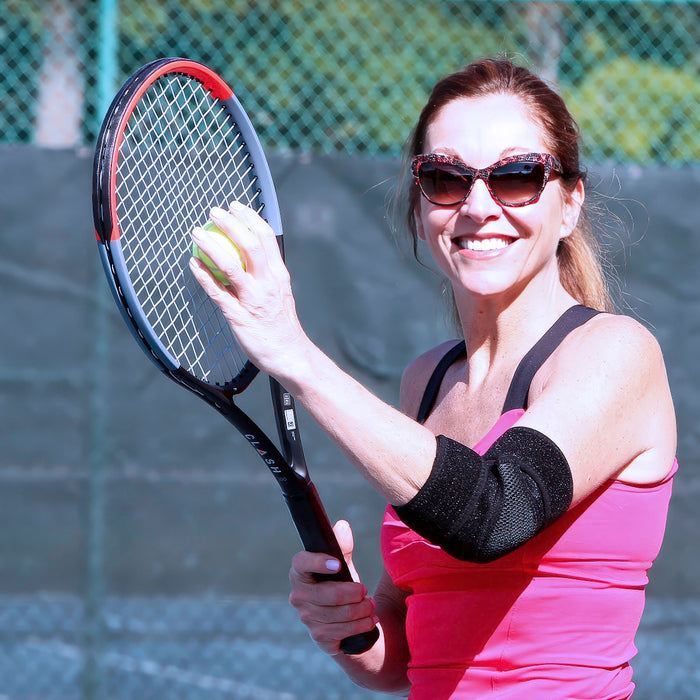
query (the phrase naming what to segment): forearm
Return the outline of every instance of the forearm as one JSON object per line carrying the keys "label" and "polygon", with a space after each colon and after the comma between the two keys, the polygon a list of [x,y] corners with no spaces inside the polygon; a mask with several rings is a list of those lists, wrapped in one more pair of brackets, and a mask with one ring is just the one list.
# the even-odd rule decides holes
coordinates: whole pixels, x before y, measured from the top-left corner
{"label": "forearm", "polygon": [[412,498],[428,477],[435,455],[436,444],[434,435],[428,430],[381,400],[344,372],[314,345],[309,342],[298,356],[294,367],[288,367],[276,376],[324,431],[340,448],[355,467],[382,496],[393,504],[404,504]]}
{"label": "forearm", "polygon": [[372,648],[363,654],[354,656],[340,654],[332,657],[351,680],[358,685],[375,691],[403,696],[408,694],[409,686],[407,675],[408,653],[406,645],[405,626],[405,614],[394,605],[384,600],[377,592],[375,596],[377,600],[376,612],[380,619],[380,637]]}
{"label": "forearm", "polygon": [[275,377],[306,409],[323,430],[334,440],[364,477],[392,504],[400,505],[410,500],[426,480],[435,456],[436,445],[434,435],[417,423],[381,401],[343,372],[308,339],[299,322],[288,273],[281,258],[275,235],[271,228],[252,210],[233,205],[229,213],[214,208],[211,213],[212,218],[244,252],[247,263],[245,271],[236,259],[231,265],[231,246],[220,247],[219,235],[213,240],[199,230],[194,240],[220,269],[225,269],[230,285],[227,289],[216,282],[197,259],[191,265],[193,273],[213,302],[218,305],[245,353],[257,366]]}
{"label": "forearm", "polygon": [[245,254],[247,265],[245,270],[232,258],[232,246],[221,246],[220,235],[212,237],[198,229],[194,240],[220,269],[225,269],[230,286],[226,288],[215,281],[198,259],[191,264],[192,272],[231,326],[242,349],[257,366],[275,377],[306,409],[323,430],[335,441],[365,478],[391,503],[400,505],[410,500],[426,480],[435,456],[435,438],[429,431],[381,401],[343,372],[309,340],[299,323],[288,272],[281,258],[274,231],[252,210],[232,203],[230,213],[214,208],[210,214],[217,224]]}

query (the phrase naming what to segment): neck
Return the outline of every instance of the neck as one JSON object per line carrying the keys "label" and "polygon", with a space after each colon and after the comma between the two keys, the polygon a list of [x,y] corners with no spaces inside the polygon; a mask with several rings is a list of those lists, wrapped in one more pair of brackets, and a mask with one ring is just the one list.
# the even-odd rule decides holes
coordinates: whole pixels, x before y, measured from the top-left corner
{"label": "neck", "polygon": [[524,353],[534,344],[565,310],[577,303],[559,284],[548,293],[527,289],[515,297],[509,299],[501,295],[488,297],[469,295],[455,299],[467,345],[470,381],[474,381],[503,366],[517,363]]}

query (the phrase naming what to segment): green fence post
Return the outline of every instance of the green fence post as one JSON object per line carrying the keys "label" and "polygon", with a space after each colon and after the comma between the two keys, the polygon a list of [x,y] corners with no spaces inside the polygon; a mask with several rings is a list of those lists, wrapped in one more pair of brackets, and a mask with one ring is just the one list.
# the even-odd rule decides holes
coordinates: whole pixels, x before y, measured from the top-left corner
{"label": "green fence post", "polygon": [[[102,613],[104,590],[103,550],[104,544],[104,488],[106,401],[106,375],[108,347],[107,294],[96,254],[95,259],[96,272],[94,322],[95,333],[93,351],[91,406],[91,439],[88,518],[87,586],[85,606],[86,637],[85,642],[85,658],[83,678],[83,700],[97,700],[101,693]],[[99,42],[97,55],[98,99],[96,114],[98,132],[100,123],[109,108],[116,87],[118,68],[118,0],[99,0],[97,21]]]}

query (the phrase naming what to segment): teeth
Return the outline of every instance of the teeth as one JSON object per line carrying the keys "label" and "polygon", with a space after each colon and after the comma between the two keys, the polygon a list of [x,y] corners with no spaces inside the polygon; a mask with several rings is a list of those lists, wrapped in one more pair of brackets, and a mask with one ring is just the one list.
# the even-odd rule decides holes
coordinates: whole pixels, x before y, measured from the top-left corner
{"label": "teeth", "polygon": [[457,242],[461,248],[465,248],[469,250],[484,251],[506,248],[509,243],[505,238],[494,238],[492,239],[461,239]]}

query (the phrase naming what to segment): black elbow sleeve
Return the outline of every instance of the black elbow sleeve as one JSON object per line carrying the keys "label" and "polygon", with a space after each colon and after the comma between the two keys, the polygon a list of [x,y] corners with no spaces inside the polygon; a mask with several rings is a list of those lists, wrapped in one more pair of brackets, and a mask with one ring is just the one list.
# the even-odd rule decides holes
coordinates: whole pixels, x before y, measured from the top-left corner
{"label": "black elbow sleeve", "polygon": [[483,456],[463,445],[442,435],[437,437],[437,453],[431,474],[424,485],[411,501],[395,509],[400,518],[416,532],[457,559],[480,563],[489,562],[514,550],[561,516],[571,504],[573,488],[571,471],[562,452],[548,437],[529,427],[514,427],[505,432]]}

